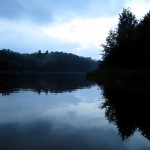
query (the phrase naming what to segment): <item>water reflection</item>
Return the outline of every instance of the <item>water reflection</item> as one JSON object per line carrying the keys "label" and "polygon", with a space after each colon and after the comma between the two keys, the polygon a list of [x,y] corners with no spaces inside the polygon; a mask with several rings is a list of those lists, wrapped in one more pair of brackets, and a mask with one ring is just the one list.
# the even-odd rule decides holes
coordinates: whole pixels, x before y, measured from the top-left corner
{"label": "water reflection", "polygon": [[[4,150],[8,150],[12,149],[17,150],[51,150],[49,149],[56,150],[62,149],[69,150],[83,150],[81,149],[89,150],[93,150],[102,149],[106,150],[117,149],[121,149],[125,150],[125,147],[120,138],[117,134],[114,128],[108,124],[104,117],[104,111],[99,109],[98,110],[99,103],[99,99],[101,96],[97,85],[90,88],[79,89],[71,92],[67,92],[55,94],[51,93],[46,94],[43,92],[39,95],[32,91],[22,91],[18,93],[14,93],[10,95],[0,97],[0,149]],[[109,140],[107,139],[109,134]]]}
{"label": "water reflection", "polygon": [[[65,77],[61,74],[23,74],[19,76],[15,74],[10,76],[8,74],[1,76],[0,91],[3,95],[0,95],[0,150],[54,150],[64,149],[67,150],[96,150],[100,149],[105,150],[146,150],[150,149],[149,141],[138,133],[132,137],[129,142],[123,142],[117,131],[116,126],[111,124],[106,120],[105,113],[110,122],[117,122],[118,128],[122,136],[124,132],[126,139],[127,131],[131,136],[131,131],[134,132],[132,128],[132,123],[129,123],[130,119],[132,122],[132,114],[128,117],[122,113],[122,108],[129,100],[123,103],[119,101],[119,99],[125,91],[126,96],[121,99],[125,101],[125,97],[128,98],[127,92],[133,89],[131,88],[126,91],[126,88],[116,86],[113,87],[101,84],[100,87],[86,80],[83,74],[65,74]],[[133,102],[128,108],[127,104],[125,107],[128,115],[132,105],[137,106]],[[136,114],[142,118],[143,112]],[[103,105],[103,109],[98,109],[99,105]],[[131,96],[134,100],[135,96],[133,91],[133,96]],[[40,89],[38,95],[37,93],[38,89]],[[125,121],[124,123],[122,117],[124,117]],[[118,92],[119,96],[115,96]],[[131,126],[131,130],[127,128]],[[140,105],[141,101],[138,100]],[[105,98],[102,98],[104,94]],[[121,114],[116,114],[120,112]],[[136,110],[134,110],[135,114]]]}
{"label": "water reflection", "polygon": [[[39,121],[24,125],[16,124],[12,124],[1,126],[0,127],[0,133],[1,131],[0,138],[0,148],[3,150],[11,150],[9,149],[18,150],[62,150],[99,150],[97,149],[108,150],[116,149],[121,150],[127,150],[121,141],[120,139],[118,142],[117,136],[114,131],[109,130],[111,131],[104,130],[97,128],[85,129],[87,128],[81,129],[76,129],[72,127],[63,125],[58,129],[56,130],[50,122]],[[109,133],[109,141],[107,136]]]}
{"label": "water reflection", "polygon": [[143,136],[150,140],[150,126],[149,117],[150,111],[149,104],[150,94],[149,96],[150,90],[149,85],[143,84],[130,84],[120,83],[110,84],[106,83],[104,84],[100,84],[101,87],[103,87],[103,94],[105,98],[105,100],[101,108],[105,108],[105,115],[110,123],[117,125],[118,131],[123,140],[127,140],[130,137],[136,132],[134,131],[139,131]]}
{"label": "water reflection", "polygon": [[20,74],[14,73],[2,73],[4,74],[0,74],[0,93],[2,93],[2,95],[8,95],[16,91],[25,90],[32,90],[38,93],[39,94],[42,92],[49,93],[47,92],[55,93],[59,93],[67,91],[72,91],[76,89],[91,87],[92,84],[93,86],[93,83],[86,80],[85,75],[84,73],[22,73],[24,74],[18,73]]}

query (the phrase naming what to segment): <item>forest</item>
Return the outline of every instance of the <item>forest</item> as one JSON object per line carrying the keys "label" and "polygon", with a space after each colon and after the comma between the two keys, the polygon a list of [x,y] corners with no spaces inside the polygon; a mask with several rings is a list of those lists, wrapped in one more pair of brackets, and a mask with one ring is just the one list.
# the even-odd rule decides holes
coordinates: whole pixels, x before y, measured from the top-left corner
{"label": "forest", "polygon": [[98,67],[99,62],[90,58],[81,57],[70,53],[70,54],[62,52],[50,52],[49,54],[48,49],[46,52],[42,53],[40,49],[38,52],[37,52],[29,54],[21,54],[17,52],[14,52],[8,49],[3,49],[1,50],[0,51],[0,72],[85,72],[90,71]]}
{"label": "forest", "polygon": [[111,78],[114,74],[115,75],[117,79],[119,76],[126,75],[130,76],[130,74],[133,78],[137,77],[137,74],[144,74],[140,77],[145,77],[150,71],[150,18],[150,11],[139,20],[137,20],[135,15],[130,11],[130,8],[125,9],[124,7],[123,12],[119,14],[119,21],[115,29],[114,30],[110,30],[106,39],[105,43],[101,45],[103,49],[102,55],[102,59],[100,63],[98,68],[94,71],[87,74],[89,76],[95,76],[102,77],[106,76]]}
{"label": "forest", "polygon": [[150,41],[150,11],[140,20],[138,21],[135,16],[130,10],[129,8],[127,9],[123,9],[123,11],[119,16],[119,22],[116,29],[110,31],[105,43],[106,44],[102,44],[103,50],[103,57],[101,65],[102,68],[111,68],[132,69],[150,69]]}

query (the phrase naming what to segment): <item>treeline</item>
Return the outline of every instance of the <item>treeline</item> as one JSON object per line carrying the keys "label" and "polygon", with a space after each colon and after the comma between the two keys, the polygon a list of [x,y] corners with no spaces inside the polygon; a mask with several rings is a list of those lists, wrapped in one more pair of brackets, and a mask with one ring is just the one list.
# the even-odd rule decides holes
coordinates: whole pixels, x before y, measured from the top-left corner
{"label": "treeline", "polygon": [[123,11],[119,16],[119,22],[116,28],[115,29],[110,31],[105,43],[103,44],[102,45],[103,49],[103,53],[102,60],[100,64],[100,68],[107,69],[134,69],[149,70],[150,68],[150,10],[141,20],[137,20],[135,16],[130,10],[129,8],[127,9],[123,9]]}
{"label": "treeline", "polygon": [[63,52],[50,52],[50,54],[47,50],[45,53],[40,52],[42,51],[40,50],[37,52],[29,54],[21,54],[17,52],[14,52],[8,49],[4,49],[0,50],[0,71],[3,72],[7,71],[10,72],[16,71],[19,72],[86,72],[95,69],[98,65],[98,61],[94,60],[90,58],[80,57],[76,55],[72,54],[68,54]]}

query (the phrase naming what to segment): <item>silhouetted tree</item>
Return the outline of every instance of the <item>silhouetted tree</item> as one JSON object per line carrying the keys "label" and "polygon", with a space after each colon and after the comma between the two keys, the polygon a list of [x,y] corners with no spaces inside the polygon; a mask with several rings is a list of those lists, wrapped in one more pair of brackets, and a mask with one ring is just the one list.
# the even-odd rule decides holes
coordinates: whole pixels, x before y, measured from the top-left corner
{"label": "silhouetted tree", "polygon": [[111,68],[132,68],[133,66],[132,67],[133,62],[135,62],[134,54],[135,52],[132,46],[133,41],[137,28],[138,23],[135,17],[129,9],[123,9],[123,11],[120,15],[119,13],[119,22],[117,27],[113,32],[112,30],[110,31],[108,36],[106,39],[106,43],[102,45],[104,50],[103,49],[104,54],[103,55],[103,60],[102,64],[104,67]]}
{"label": "silhouetted tree", "polygon": [[106,38],[106,42],[107,43],[103,44],[102,45],[104,49],[103,58],[102,64],[100,64],[100,66],[103,65],[102,67],[111,68],[115,67],[115,58],[117,50],[117,32],[114,30],[115,31],[111,30],[110,31],[108,37]]}
{"label": "silhouetted tree", "polygon": [[150,69],[150,43],[149,45],[150,39],[150,10],[141,20],[139,23],[137,30],[136,39],[135,43],[136,43],[135,47],[138,53],[138,58],[137,65],[140,67],[138,68]]}

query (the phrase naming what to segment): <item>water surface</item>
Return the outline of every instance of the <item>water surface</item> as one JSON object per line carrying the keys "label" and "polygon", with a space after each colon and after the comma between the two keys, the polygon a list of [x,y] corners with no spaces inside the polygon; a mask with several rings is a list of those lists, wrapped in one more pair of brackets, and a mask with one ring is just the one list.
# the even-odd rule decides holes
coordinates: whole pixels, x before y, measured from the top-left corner
{"label": "water surface", "polygon": [[[87,80],[83,74],[15,74],[9,75],[7,74],[0,74],[0,85],[0,149],[5,150],[58,150],[62,149],[69,150],[101,150],[146,150],[150,149],[150,143],[148,139],[149,136],[148,131],[143,130],[144,124],[141,130],[137,130],[141,124],[135,124],[135,120],[131,123],[132,119],[124,115],[118,108],[122,109],[117,100],[121,98],[119,96],[126,97],[122,100],[138,98],[133,96],[138,93],[132,92],[130,98],[125,89],[118,91],[118,89],[103,85],[99,85]],[[124,103],[124,105],[127,112],[129,110]],[[123,118],[125,119],[123,124]],[[122,131],[125,131],[124,135]],[[142,131],[145,131],[143,134]]]}

